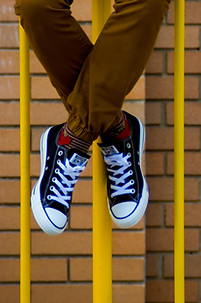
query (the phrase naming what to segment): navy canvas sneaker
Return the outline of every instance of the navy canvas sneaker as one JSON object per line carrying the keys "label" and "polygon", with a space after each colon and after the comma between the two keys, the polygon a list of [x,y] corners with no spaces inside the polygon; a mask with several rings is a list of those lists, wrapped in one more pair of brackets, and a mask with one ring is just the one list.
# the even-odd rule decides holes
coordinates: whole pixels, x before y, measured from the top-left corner
{"label": "navy canvas sneaker", "polygon": [[101,150],[107,167],[108,182],[107,186],[108,192],[109,211],[113,221],[121,228],[128,228],[134,226],[142,217],[147,207],[149,194],[147,184],[141,170],[141,160],[143,151],[145,132],[142,124],[139,119],[124,111],[130,128],[130,135],[125,139],[114,139],[114,141],[106,142],[99,144]]}
{"label": "navy canvas sneaker", "polygon": [[31,205],[34,216],[37,222],[44,232],[51,235],[59,234],[63,232],[67,225],[69,217],[69,211],[72,199],[72,193],[76,182],[80,174],[84,169],[90,157],[89,155],[75,149],[68,149],[58,144],[58,138],[61,130],[64,124],[48,128],[42,135],[40,143],[41,169],[40,176],[32,192],[31,199]]}

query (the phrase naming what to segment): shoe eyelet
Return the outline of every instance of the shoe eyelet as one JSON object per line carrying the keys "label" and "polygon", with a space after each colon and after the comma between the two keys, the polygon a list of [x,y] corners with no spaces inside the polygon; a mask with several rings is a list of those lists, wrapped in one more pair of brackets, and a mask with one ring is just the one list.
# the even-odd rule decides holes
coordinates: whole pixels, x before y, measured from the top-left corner
{"label": "shoe eyelet", "polygon": [[63,153],[63,151],[59,151],[58,154],[60,157]]}
{"label": "shoe eyelet", "polygon": [[58,159],[57,162],[57,164],[60,164],[61,162],[62,161]]}
{"label": "shoe eyelet", "polygon": [[133,190],[132,188],[131,193],[134,194],[135,192],[134,188]]}
{"label": "shoe eyelet", "polygon": [[56,175],[57,174],[60,172],[58,168],[56,168],[55,171]]}
{"label": "shoe eyelet", "polygon": [[131,153],[128,153],[128,156],[131,157]]}
{"label": "shoe eyelet", "polygon": [[129,143],[126,144],[127,148],[131,148],[131,144]]}
{"label": "shoe eyelet", "polygon": [[53,191],[54,190],[54,186],[50,186],[50,190]]}
{"label": "shoe eyelet", "polygon": [[131,180],[130,183],[132,186],[134,184],[134,180]]}
{"label": "shoe eyelet", "polygon": [[48,169],[48,167],[45,167],[46,172]]}
{"label": "shoe eyelet", "polygon": [[50,158],[50,156],[48,156],[47,159],[48,161]]}
{"label": "shoe eyelet", "polygon": [[129,170],[129,175],[133,175],[133,171],[131,170]]}
{"label": "shoe eyelet", "polygon": [[129,167],[133,164],[129,161],[128,163]]}
{"label": "shoe eyelet", "polygon": [[52,200],[51,196],[49,194],[47,197],[48,200]]}
{"label": "shoe eyelet", "polygon": [[52,181],[55,183],[57,179],[54,177],[53,176]]}

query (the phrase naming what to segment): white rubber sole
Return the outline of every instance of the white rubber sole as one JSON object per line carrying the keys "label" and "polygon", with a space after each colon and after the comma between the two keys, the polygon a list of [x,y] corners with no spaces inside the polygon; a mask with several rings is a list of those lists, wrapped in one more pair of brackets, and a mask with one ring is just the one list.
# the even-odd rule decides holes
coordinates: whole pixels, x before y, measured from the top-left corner
{"label": "white rubber sole", "polygon": [[113,221],[116,225],[122,229],[126,229],[134,226],[140,221],[144,214],[146,210],[148,204],[149,194],[148,188],[146,183],[145,181],[144,186],[142,196],[140,200],[139,204],[136,210],[134,210],[131,214],[124,218],[119,218],[119,219],[115,217],[114,216],[110,209],[109,210],[111,216]]}
{"label": "white rubber sole", "polygon": [[66,227],[65,225],[65,227],[61,229],[56,227],[50,220],[47,216],[44,210],[41,202],[40,189],[41,180],[45,170],[45,166],[47,155],[47,139],[49,132],[52,127],[50,127],[45,131],[41,137],[40,142],[40,149],[41,169],[40,176],[35,186],[32,191],[31,198],[31,206],[33,214],[38,224],[42,230],[46,233],[50,235],[57,235],[63,232]]}
{"label": "white rubber sole", "polygon": [[[145,179],[143,175],[143,182],[144,186],[143,187],[142,196],[138,204],[138,206],[136,210],[135,209],[135,205],[133,212],[129,213],[131,214],[126,217],[122,218],[116,218],[113,214],[109,206],[109,212],[111,216],[114,223],[119,227],[123,229],[129,228],[134,226],[135,225],[140,221],[144,214],[148,205],[149,195],[148,187]],[[138,119],[140,127],[140,132],[143,136],[140,136],[140,148],[139,152],[140,162],[140,170],[141,168],[141,160],[143,152],[144,145],[145,139],[145,132],[144,127],[140,120]],[[109,200],[108,202],[108,207],[109,205]]]}

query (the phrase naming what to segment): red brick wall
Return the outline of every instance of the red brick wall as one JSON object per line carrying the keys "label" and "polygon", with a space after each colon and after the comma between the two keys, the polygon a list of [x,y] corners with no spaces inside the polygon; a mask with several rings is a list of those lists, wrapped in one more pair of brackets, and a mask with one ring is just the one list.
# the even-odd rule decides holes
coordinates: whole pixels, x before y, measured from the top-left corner
{"label": "red brick wall", "polygon": [[[174,5],[172,2],[169,12],[160,32],[153,54],[146,69],[146,113],[147,135],[146,170],[148,177],[151,194],[151,199],[147,214],[146,229],[147,268],[146,273],[147,275],[146,302],[174,302],[173,295],[173,83],[174,9]],[[201,5],[201,1],[186,1],[186,5],[185,66],[185,183],[185,248],[186,252],[185,256],[186,292],[186,302],[200,302],[201,298],[201,283],[200,285],[201,271],[200,231],[201,223],[200,184],[201,166],[200,143],[201,112],[200,91],[201,56],[200,45]]]}
{"label": "red brick wall", "polygon": [[[20,182],[19,161],[19,55],[18,20],[13,11],[14,0],[1,0],[0,5],[0,110],[1,114],[0,123],[0,231],[0,291],[2,303],[19,303],[19,255],[20,197],[19,186]],[[38,227],[35,221],[31,215],[31,291],[32,303],[69,302],[77,303],[84,302],[92,302],[92,183],[91,168],[92,162],[91,160],[78,183],[74,194],[69,227],[63,234],[57,237],[51,237],[44,234]],[[145,291],[145,239],[144,218],[136,227],[128,231],[121,231],[114,227],[113,238],[113,303],[144,303]],[[67,115],[56,92],[52,87],[44,70],[31,51],[31,186],[35,183],[40,171],[39,154],[39,139],[41,132],[50,125],[60,123],[66,120]],[[128,95],[125,108],[131,112],[136,113],[144,122],[144,108],[145,86],[144,76],[139,81],[134,91]],[[91,36],[91,0],[75,2],[73,12],[86,31]]]}

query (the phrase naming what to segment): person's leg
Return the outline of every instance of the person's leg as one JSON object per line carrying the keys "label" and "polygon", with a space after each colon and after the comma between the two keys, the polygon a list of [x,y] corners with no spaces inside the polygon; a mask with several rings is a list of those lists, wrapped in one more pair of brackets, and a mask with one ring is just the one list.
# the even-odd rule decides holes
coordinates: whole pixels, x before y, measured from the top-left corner
{"label": "person's leg", "polygon": [[[88,38],[79,25],[71,15],[70,8],[71,0],[17,0],[15,7],[16,14],[20,15],[21,23],[26,32],[34,51],[46,70],[53,84],[56,88],[61,96],[68,111],[70,112],[71,108],[66,102],[68,94],[74,89],[74,86],[84,62],[91,51],[93,46]],[[68,222],[70,208],[74,186],[80,174],[85,167],[90,156],[85,151],[87,151],[91,142],[85,142],[72,134],[71,138],[63,136],[63,132],[66,131],[66,123],[46,129],[41,138],[40,144],[41,170],[40,176],[32,192],[31,199],[32,210],[36,220],[41,228],[48,234],[59,234],[64,230]]]}
{"label": "person's leg", "polygon": [[[149,194],[147,185],[141,169],[141,161],[144,143],[144,127],[138,118],[131,115],[125,112],[122,114],[121,108],[125,97],[133,87],[142,73],[146,63],[150,55],[165,13],[169,5],[170,0],[118,0],[115,4],[115,11],[108,20],[98,40],[89,56],[85,62],[80,74],[74,90],[69,97],[69,102],[74,104],[69,120],[68,124],[72,131],[79,135],[86,138],[101,134],[102,142],[100,146],[107,169],[108,181],[108,195],[109,209],[112,219],[119,227],[124,228],[130,227],[136,224],[142,217],[147,207]],[[86,107],[88,103],[88,112],[86,116],[82,116],[82,106]],[[122,125],[124,129],[121,130]]]}
{"label": "person's leg", "polygon": [[120,122],[122,118],[121,108],[125,97],[133,87],[144,70],[147,61],[151,53],[164,16],[168,8],[170,0],[116,0],[114,5],[115,11],[111,15],[105,25],[92,51],[86,60],[76,83],[74,91],[68,96],[68,102],[72,108],[68,123],[71,130],[76,134],[87,140],[96,138],[101,133],[103,133],[113,126]]}
{"label": "person's leg", "polygon": [[73,0],[16,0],[15,9],[16,14],[20,16],[20,20],[22,25],[25,30],[30,42],[31,46],[39,60],[41,62],[48,74],[52,83],[56,88],[61,97],[68,111],[70,111],[70,109],[66,102],[68,94],[73,90],[79,74],[84,62],[91,51],[93,47],[91,42],[78,23],[71,15],[70,5],[72,4]]}

